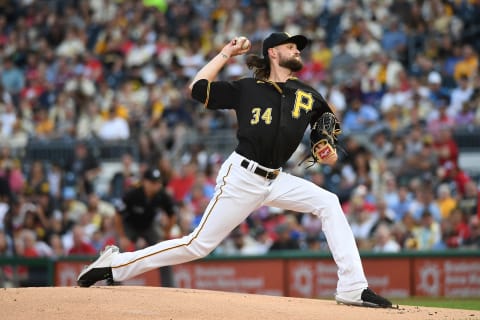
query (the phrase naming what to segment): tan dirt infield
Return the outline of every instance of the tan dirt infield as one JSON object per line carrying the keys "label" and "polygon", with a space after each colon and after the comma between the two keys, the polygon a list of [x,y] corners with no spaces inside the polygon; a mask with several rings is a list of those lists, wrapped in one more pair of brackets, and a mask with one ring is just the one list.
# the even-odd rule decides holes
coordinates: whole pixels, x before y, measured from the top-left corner
{"label": "tan dirt infield", "polygon": [[41,319],[56,320],[94,320],[159,319],[178,320],[182,319],[197,320],[229,319],[234,320],[274,319],[279,320],[337,319],[348,320],[385,320],[446,319],[480,320],[480,311],[405,306],[401,306],[397,309],[376,309],[338,305],[332,300],[327,300],[281,297],[254,294],[236,293],[190,289],[129,286],[95,286],[90,288],[69,287],[19,288],[0,289],[0,319],[7,320]]}

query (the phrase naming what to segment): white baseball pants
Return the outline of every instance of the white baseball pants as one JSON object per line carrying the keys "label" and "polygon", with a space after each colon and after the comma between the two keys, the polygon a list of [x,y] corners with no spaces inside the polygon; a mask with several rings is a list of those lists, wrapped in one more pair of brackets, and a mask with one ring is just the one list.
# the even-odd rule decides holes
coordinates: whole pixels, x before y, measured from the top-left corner
{"label": "white baseball pants", "polygon": [[337,292],[351,291],[367,287],[367,283],[356,244],[352,232],[336,195],[304,179],[282,172],[272,181],[253,173],[257,165],[254,161],[247,169],[239,165],[245,158],[233,152],[223,164],[218,174],[215,193],[206,209],[198,226],[192,233],[181,238],[164,241],[146,248],[133,252],[124,252],[115,256],[112,263],[113,280],[118,281],[123,281],[143,273],[163,266],[179,264],[205,257],[218,246],[225,237],[237,226],[248,217],[251,212],[263,205],[276,207],[299,212],[312,212],[322,220],[322,227],[334,259],[338,268],[338,275]]}

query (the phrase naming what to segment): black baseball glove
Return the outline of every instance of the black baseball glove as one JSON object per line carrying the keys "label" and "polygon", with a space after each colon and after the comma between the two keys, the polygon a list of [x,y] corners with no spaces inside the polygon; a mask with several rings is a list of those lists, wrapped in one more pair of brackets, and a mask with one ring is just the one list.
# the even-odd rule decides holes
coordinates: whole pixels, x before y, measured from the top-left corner
{"label": "black baseball glove", "polygon": [[341,132],[340,123],[334,114],[330,112],[324,112],[317,120],[312,127],[310,138],[310,153],[314,163],[333,165],[337,161],[336,144],[338,136]]}

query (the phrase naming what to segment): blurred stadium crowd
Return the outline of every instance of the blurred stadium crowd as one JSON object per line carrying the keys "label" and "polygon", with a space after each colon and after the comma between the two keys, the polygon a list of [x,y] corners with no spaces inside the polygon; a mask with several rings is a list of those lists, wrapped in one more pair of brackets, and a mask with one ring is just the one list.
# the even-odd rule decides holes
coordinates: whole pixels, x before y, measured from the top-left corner
{"label": "blurred stadium crowd", "polygon": [[[338,194],[361,250],[384,252],[454,248],[480,248],[479,175],[461,167],[455,129],[480,127],[480,81],[478,60],[480,47],[480,2],[472,0],[434,0],[430,1],[382,0],[224,0],[172,1],[102,0],[0,0],[0,254],[33,257],[96,254],[106,244],[118,242],[113,224],[116,202],[128,188],[137,184],[146,168],[156,166],[162,171],[165,187],[176,202],[177,224],[170,236],[187,235],[195,226],[213,192],[215,174],[225,153],[207,148],[204,142],[214,135],[226,136],[235,130],[235,119],[232,113],[207,111],[189,98],[185,86],[199,68],[234,36],[245,35],[253,42],[252,52],[259,53],[262,39],[275,30],[306,35],[313,41],[303,53],[305,67],[298,76],[316,88],[336,106],[343,130],[339,163],[334,168],[297,165],[308,152],[308,138],[292,158],[288,170]],[[281,249],[328,250],[321,228],[321,222],[309,213],[292,213],[273,208],[260,208],[230,235],[215,252],[229,254],[258,254]],[[68,159],[41,160],[25,156],[26,147],[51,141],[73,147],[73,155]],[[101,142],[119,143],[133,147],[116,158],[118,170],[109,174],[91,147]],[[238,56],[221,73],[221,79],[234,79],[250,74]],[[142,244],[121,243],[122,250],[130,250]],[[100,190],[98,181],[108,178],[108,187]],[[158,221],[159,227],[164,223],[160,212]]]}

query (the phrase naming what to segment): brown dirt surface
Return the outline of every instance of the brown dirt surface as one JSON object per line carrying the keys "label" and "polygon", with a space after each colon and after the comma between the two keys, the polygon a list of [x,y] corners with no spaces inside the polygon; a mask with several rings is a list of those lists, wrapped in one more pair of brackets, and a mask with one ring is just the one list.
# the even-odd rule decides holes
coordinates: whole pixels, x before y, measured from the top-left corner
{"label": "brown dirt surface", "polygon": [[128,286],[95,286],[90,288],[69,287],[15,288],[0,289],[0,318],[4,320],[44,319],[53,320],[107,319],[118,320],[166,319],[171,320],[190,319],[197,320],[228,319],[235,320],[262,319],[289,320],[328,319],[357,320],[367,319],[372,320],[386,320],[445,319],[480,320],[480,311],[422,307],[406,306],[399,306],[399,309],[379,309],[348,306],[336,304],[333,300],[327,300],[296,298],[190,289]]}

